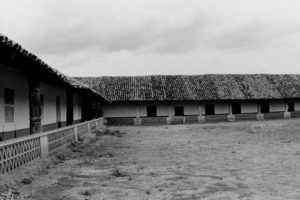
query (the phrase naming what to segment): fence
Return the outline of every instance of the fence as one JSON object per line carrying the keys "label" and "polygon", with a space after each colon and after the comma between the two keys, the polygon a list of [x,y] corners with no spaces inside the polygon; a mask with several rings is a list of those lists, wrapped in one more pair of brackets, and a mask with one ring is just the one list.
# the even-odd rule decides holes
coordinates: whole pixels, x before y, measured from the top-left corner
{"label": "fence", "polygon": [[189,116],[185,116],[185,122],[188,123],[197,123],[198,121],[198,115],[187,115]]}
{"label": "fence", "polygon": [[[260,120],[264,119],[266,120],[273,119],[296,118],[300,118],[300,111],[295,111],[293,112],[276,112],[259,114],[257,113],[250,113],[230,115],[223,114],[215,115],[205,115],[201,116],[195,115],[189,115],[180,117],[180,116],[167,117],[163,116],[153,117],[142,117],[138,119],[142,120],[135,125],[158,125],[175,124],[181,124],[185,123],[187,124],[191,123],[214,122],[239,121],[252,120]],[[120,118],[107,118],[107,125],[118,126],[130,126],[135,124],[134,122],[137,118],[131,117],[129,118],[124,117]]]}
{"label": "fence", "polygon": [[141,120],[141,124],[144,125],[162,125],[167,124],[167,118],[165,117],[142,117]]}
{"label": "fence", "polygon": [[264,113],[264,119],[283,119],[284,117],[284,112],[276,112],[272,113]]}
{"label": "fence", "polygon": [[228,116],[226,115],[206,115],[205,117],[205,121],[212,122],[219,122],[226,121],[228,120]]}
{"label": "fence", "polygon": [[118,126],[130,126],[134,125],[134,118],[132,117],[119,117],[117,118],[106,118],[107,120],[107,125]]}
{"label": "fence", "polygon": [[293,111],[295,112],[291,112],[291,118],[296,118],[300,117],[300,111]]}
{"label": "fence", "polygon": [[249,113],[251,114],[236,114],[235,116],[235,120],[237,121],[239,121],[242,120],[240,121],[245,120],[256,120],[257,118],[256,114]]}
{"label": "fence", "polygon": [[104,125],[104,118],[100,118],[89,121],[66,127],[45,132],[22,137],[1,142],[0,145],[0,173],[4,174],[17,168],[25,164],[38,158],[43,158],[54,152],[72,141],[76,141],[80,138],[89,133],[97,129]]}

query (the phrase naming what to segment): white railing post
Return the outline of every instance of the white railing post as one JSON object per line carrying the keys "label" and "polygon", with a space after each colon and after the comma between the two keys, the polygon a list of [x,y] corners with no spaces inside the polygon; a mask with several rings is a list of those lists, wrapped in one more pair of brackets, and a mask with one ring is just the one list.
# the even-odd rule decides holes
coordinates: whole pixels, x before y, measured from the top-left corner
{"label": "white railing post", "polygon": [[40,138],[40,142],[41,154],[41,158],[45,158],[49,155],[48,142],[48,135],[42,135]]}
{"label": "white railing post", "polygon": [[90,122],[87,123],[88,127],[88,134],[92,133],[91,132]]}
{"label": "white railing post", "polygon": [[75,142],[78,142],[78,127],[76,125],[74,128]]}
{"label": "white railing post", "polygon": [[101,129],[98,127],[98,120],[99,119],[95,120],[96,124],[96,130],[97,130]]}

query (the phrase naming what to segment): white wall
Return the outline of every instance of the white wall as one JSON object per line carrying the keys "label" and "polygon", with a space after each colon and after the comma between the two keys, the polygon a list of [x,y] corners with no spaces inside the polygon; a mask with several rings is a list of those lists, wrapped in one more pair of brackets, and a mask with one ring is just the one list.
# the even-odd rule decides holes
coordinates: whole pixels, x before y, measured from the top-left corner
{"label": "white wall", "polygon": [[294,101],[295,111],[300,111],[300,100],[296,100]]}
{"label": "white wall", "polygon": [[[134,102],[130,103],[115,103],[107,104],[103,105],[103,112],[105,117],[136,117],[136,104],[137,103]],[[157,116],[168,116],[169,114],[169,105],[165,102],[157,102],[153,103],[141,102],[139,105],[139,111],[140,117],[146,117],[147,115],[147,106],[153,105],[157,106]],[[187,115],[198,115],[199,110],[198,103],[194,102],[186,102],[184,103],[172,103],[170,106],[172,116],[174,116],[175,114],[174,106],[184,106],[184,114]]]}
{"label": "white wall", "polygon": [[177,103],[172,103],[171,106],[172,116],[176,115],[175,114],[175,108],[173,107],[178,106],[184,106],[184,115],[198,115],[199,113],[199,107],[197,102],[175,102]]}
{"label": "white wall", "polygon": [[65,122],[66,120],[66,89],[61,87],[53,86],[46,83],[41,82],[40,87],[40,93],[45,96],[44,97],[44,108],[43,113],[42,125],[48,125],[46,124],[56,123],[56,96],[60,96],[61,110],[61,122]]}
{"label": "white wall", "polygon": [[241,113],[257,113],[258,111],[258,106],[256,102],[242,102],[241,105]]}
{"label": "white wall", "polygon": [[80,95],[76,93],[74,93],[73,98],[73,104],[74,108],[73,119],[76,120],[80,120],[82,118],[81,113],[81,102]]}
{"label": "white wall", "polygon": [[270,102],[270,112],[284,112],[286,110],[286,106],[285,102],[281,102],[277,101],[279,102]]}
{"label": "white wall", "polygon": [[158,102],[154,103],[148,102],[150,103],[143,102],[141,103],[140,103],[139,107],[140,117],[146,117],[147,115],[147,106],[154,105],[158,106],[157,107],[157,116],[168,116],[169,112],[168,108],[168,104],[164,102]]}
{"label": "white wall", "polygon": [[229,114],[229,104],[227,103],[216,103],[215,106],[215,114]]}
{"label": "white wall", "polygon": [[[13,131],[17,129],[22,129],[29,128],[29,99],[28,101],[29,95],[29,84],[27,78],[22,74],[14,70],[8,68],[0,64],[0,132]],[[14,120],[16,120],[12,123],[5,123],[4,102],[4,88],[14,89]]]}
{"label": "white wall", "polygon": [[103,112],[105,117],[135,117],[136,115],[136,107],[135,103],[113,103],[111,104],[107,104],[103,105]]}

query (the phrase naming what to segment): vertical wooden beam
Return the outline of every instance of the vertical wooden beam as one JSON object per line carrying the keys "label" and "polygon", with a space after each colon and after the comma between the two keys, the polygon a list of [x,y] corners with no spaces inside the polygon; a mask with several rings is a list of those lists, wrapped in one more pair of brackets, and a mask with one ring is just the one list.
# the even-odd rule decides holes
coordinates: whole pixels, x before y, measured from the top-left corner
{"label": "vertical wooden beam", "polygon": [[205,116],[202,116],[202,115],[204,111],[203,103],[199,102],[198,103],[198,122],[201,123],[205,122]]}
{"label": "vertical wooden beam", "polygon": [[261,107],[260,102],[257,102],[258,112],[258,114],[261,114]]}
{"label": "vertical wooden beam", "polygon": [[32,78],[29,78],[29,107],[30,113],[29,111],[30,117],[30,134],[38,133],[41,132],[41,111],[40,92],[40,82]]}
{"label": "vertical wooden beam", "polygon": [[140,104],[138,101],[136,104],[136,118],[134,120],[134,125],[141,125],[142,123],[142,121],[140,117]]}
{"label": "vertical wooden beam", "polygon": [[202,106],[200,102],[198,102],[198,116],[202,116]]}
{"label": "vertical wooden beam", "polygon": [[229,115],[227,117],[229,122],[230,121],[235,121],[235,115],[232,114],[232,103],[230,100],[228,104],[229,104]]}
{"label": "vertical wooden beam", "polygon": [[264,118],[264,116],[261,112],[261,108],[260,101],[257,102],[258,109],[257,120],[263,120]]}
{"label": "vertical wooden beam", "polygon": [[67,96],[67,111],[66,115],[67,119],[67,126],[70,125],[74,124],[73,123],[73,115],[74,111],[73,100],[73,91],[71,89],[67,89],[66,98]]}
{"label": "vertical wooden beam", "polygon": [[172,113],[172,109],[171,102],[168,102],[168,111],[167,124],[171,124],[172,122],[172,116],[173,118]]}
{"label": "vertical wooden beam", "polygon": [[140,105],[138,101],[136,104],[136,118],[140,118]]}
{"label": "vertical wooden beam", "polygon": [[288,101],[285,101],[285,107],[284,118],[289,119],[287,118],[291,118],[291,112],[288,112]]}

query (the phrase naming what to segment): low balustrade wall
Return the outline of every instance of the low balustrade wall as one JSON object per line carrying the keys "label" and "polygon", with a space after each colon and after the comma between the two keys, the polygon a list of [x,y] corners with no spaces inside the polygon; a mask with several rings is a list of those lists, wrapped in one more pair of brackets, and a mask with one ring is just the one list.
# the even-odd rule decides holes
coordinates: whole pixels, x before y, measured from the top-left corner
{"label": "low balustrade wall", "polygon": [[78,141],[78,139],[83,137],[88,134],[104,126],[105,122],[105,118],[99,118],[93,120],[74,125],[45,132],[40,133],[0,142],[0,173],[4,174],[17,168],[29,162],[39,158],[44,158],[72,142]]}
{"label": "low balustrade wall", "polygon": [[146,117],[136,118],[132,117],[128,118],[124,117],[120,118],[107,118],[107,125],[114,126],[121,126],[144,125],[156,125],[179,124],[198,123],[211,122],[215,122],[238,121],[261,120],[285,119],[286,118],[296,118],[300,117],[300,111],[293,112],[275,112],[260,114],[254,113],[250,113],[230,115],[223,114],[221,115],[206,115],[200,116],[196,115],[178,116],[170,117],[166,116],[150,117]]}

